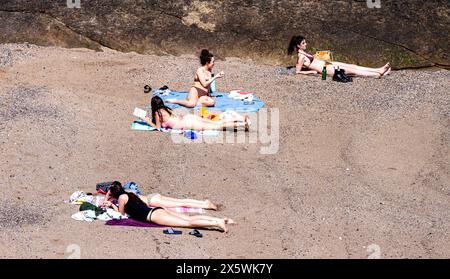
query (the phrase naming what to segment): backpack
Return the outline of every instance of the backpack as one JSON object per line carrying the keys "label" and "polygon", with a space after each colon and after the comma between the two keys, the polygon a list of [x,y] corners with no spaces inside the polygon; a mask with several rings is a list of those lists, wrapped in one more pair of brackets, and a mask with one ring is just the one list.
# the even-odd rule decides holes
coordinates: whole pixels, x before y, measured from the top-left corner
{"label": "backpack", "polygon": [[126,182],[123,186],[124,189],[127,190],[131,191],[132,192],[137,195],[141,195],[141,191],[140,191],[137,183],[130,181],[131,182]]}
{"label": "backpack", "polygon": [[106,195],[106,194],[108,190],[113,184],[113,182],[101,182],[96,185],[96,191],[99,193]]}

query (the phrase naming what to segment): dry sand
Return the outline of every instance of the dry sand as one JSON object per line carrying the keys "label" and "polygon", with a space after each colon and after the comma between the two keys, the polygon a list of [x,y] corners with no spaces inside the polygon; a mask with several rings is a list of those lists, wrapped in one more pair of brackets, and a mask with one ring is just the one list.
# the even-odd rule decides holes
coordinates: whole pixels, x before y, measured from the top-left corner
{"label": "dry sand", "polygon": [[[262,143],[175,144],[169,135],[155,132],[137,132],[129,130],[134,106],[145,107],[149,102],[149,96],[143,93],[144,83],[156,88],[167,84],[171,89],[187,90],[199,61],[195,57],[149,56],[111,51],[97,52],[81,49],[45,48],[24,44],[20,45],[0,45],[0,205],[0,258],[65,258],[76,255],[73,245],[79,245],[81,258],[363,258],[372,257],[393,258],[448,258],[450,254],[450,96],[449,91],[450,75],[449,71],[397,71],[383,79],[356,78],[350,85],[320,80],[320,76],[308,77],[281,74],[278,67],[230,58],[217,61],[215,71],[224,70],[227,76],[216,84],[219,91],[241,89],[254,92],[271,108],[278,108],[280,116],[279,149],[275,154],[261,154]],[[211,200],[222,205],[221,210],[211,215],[233,217],[239,224],[231,226],[229,234],[203,230],[204,238],[189,236],[186,228],[181,236],[165,236],[160,229],[149,229],[105,226],[101,221],[90,223],[71,220],[78,207],[64,203],[75,190],[94,192],[96,182],[115,180],[137,181],[145,193],[158,192],[164,195]]]}

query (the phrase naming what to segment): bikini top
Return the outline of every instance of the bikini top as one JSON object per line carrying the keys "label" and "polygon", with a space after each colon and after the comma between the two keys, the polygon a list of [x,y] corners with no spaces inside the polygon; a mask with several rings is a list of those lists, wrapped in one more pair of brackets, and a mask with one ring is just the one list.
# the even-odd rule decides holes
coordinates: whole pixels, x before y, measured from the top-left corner
{"label": "bikini top", "polygon": [[314,59],[314,56],[306,53],[300,53],[306,56],[310,61],[309,65],[308,66],[304,65],[302,66],[305,68],[309,68],[309,66],[313,63]]}
{"label": "bikini top", "polygon": [[[196,74],[194,78],[194,82],[199,82],[200,84],[200,81],[197,74]],[[206,81],[209,81],[210,78],[205,78]],[[204,73],[205,73],[205,70],[202,69]]]}

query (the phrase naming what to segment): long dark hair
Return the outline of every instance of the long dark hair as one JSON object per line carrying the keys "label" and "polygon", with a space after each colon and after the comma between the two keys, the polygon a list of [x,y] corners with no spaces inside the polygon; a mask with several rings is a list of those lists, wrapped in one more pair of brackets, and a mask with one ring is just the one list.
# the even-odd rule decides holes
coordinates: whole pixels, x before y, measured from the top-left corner
{"label": "long dark hair", "polygon": [[124,194],[128,195],[129,199],[129,200],[133,200],[138,203],[145,204],[143,205],[147,206],[137,195],[133,193],[127,192],[125,190],[119,181],[114,181],[110,187],[109,188],[110,196],[116,199],[119,199],[120,196]]}
{"label": "long dark hair", "polygon": [[215,56],[206,49],[204,49],[201,51],[200,58],[199,56],[200,60],[202,66],[206,65],[206,64],[211,62],[212,58]]}
{"label": "long dark hair", "polygon": [[163,100],[158,96],[154,96],[151,100],[152,119],[152,121],[155,125],[156,123],[156,113],[158,113],[159,117],[161,120],[162,122],[162,115],[160,111],[162,109],[166,110],[171,116],[172,112],[172,109],[171,109],[165,105]]}
{"label": "long dark hair", "polygon": [[295,51],[293,50],[298,50],[298,47],[297,47],[305,38],[303,36],[299,35],[298,36],[294,36],[292,37],[287,50],[288,55],[293,55],[291,54]]}

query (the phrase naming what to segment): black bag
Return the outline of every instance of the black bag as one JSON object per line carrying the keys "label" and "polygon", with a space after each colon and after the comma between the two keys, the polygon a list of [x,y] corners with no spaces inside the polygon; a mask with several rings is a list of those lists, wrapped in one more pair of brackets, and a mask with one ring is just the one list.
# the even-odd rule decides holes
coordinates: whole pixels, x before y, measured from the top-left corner
{"label": "black bag", "polygon": [[344,70],[338,68],[334,70],[333,81],[342,82],[353,82],[352,77],[346,75]]}

